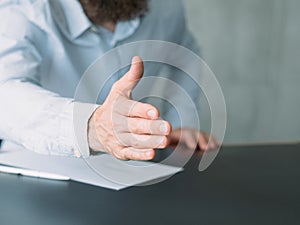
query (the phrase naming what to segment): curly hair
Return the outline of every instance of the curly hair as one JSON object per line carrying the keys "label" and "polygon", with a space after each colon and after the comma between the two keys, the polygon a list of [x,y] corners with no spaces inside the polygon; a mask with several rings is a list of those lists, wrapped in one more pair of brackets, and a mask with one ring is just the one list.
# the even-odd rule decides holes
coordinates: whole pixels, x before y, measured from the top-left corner
{"label": "curly hair", "polygon": [[87,17],[95,24],[99,24],[110,21],[115,22],[129,20],[138,17],[143,16],[147,12],[148,8],[148,0],[79,0]]}

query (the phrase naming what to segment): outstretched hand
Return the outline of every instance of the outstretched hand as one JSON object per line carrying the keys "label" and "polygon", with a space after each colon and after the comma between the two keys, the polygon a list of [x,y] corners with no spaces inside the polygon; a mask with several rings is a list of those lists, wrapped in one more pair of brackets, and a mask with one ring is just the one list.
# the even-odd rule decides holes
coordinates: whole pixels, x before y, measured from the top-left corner
{"label": "outstretched hand", "polygon": [[124,160],[151,160],[155,155],[154,148],[164,148],[169,145],[167,136],[171,133],[171,126],[169,122],[162,120],[158,120],[159,112],[154,106],[147,104],[135,101],[131,99],[131,93],[143,75],[144,67],[141,58],[136,56],[132,60],[131,68],[121,79],[114,84],[104,104],[97,108],[89,120],[88,133],[88,139],[90,148],[95,151],[100,151],[109,153],[119,159]]}

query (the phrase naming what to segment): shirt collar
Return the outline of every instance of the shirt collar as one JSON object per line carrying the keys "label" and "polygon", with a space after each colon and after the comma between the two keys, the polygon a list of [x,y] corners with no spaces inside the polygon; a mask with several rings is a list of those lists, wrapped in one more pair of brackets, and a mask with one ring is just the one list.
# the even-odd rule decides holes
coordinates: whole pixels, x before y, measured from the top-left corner
{"label": "shirt collar", "polygon": [[115,32],[111,32],[104,28],[100,26],[95,26],[95,28],[97,32],[102,38],[104,40],[111,46],[109,47],[114,47],[117,43],[118,42],[123,40],[131,36],[136,30],[139,26],[140,22],[140,18],[138,16],[137,18],[127,21],[118,22],[116,25],[116,27]]}
{"label": "shirt collar", "polygon": [[111,42],[111,45],[114,46],[119,41],[121,41],[127,38],[133,34],[136,31],[140,24],[140,18],[138,17],[129,21],[119,22],[118,22],[116,26],[116,30],[113,38]]}
{"label": "shirt collar", "polygon": [[58,25],[64,34],[68,36],[73,40],[77,38],[92,26],[92,24],[85,14],[81,5],[78,0],[57,0],[55,1],[50,1],[50,4],[53,10],[53,14]]}
{"label": "shirt collar", "polygon": [[[54,1],[49,1],[53,12],[54,18],[61,30],[69,39],[73,40],[78,39],[86,30],[91,30],[95,27],[85,14],[81,5],[78,0],[58,0]],[[115,32],[110,37],[106,37],[109,41],[111,47],[115,46],[117,42],[127,38],[133,34],[139,26],[140,22],[140,18],[136,18],[131,20],[117,23]]]}

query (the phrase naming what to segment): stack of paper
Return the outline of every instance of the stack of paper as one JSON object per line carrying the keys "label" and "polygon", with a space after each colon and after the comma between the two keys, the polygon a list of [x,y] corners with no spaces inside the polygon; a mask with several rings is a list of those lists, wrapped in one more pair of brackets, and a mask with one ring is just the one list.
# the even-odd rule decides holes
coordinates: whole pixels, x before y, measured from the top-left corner
{"label": "stack of paper", "polygon": [[170,176],[182,170],[182,168],[175,167],[149,162],[134,162],[136,161],[124,162],[120,161],[107,154],[101,154],[96,156],[92,156],[88,159],[41,155],[24,149],[18,146],[13,145],[0,150],[0,164],[7,166],[11,166],[26,169],[54,174],[68,177],[75,181],[116,190],[119,190],[131,186],[137,185],[161,178]]}

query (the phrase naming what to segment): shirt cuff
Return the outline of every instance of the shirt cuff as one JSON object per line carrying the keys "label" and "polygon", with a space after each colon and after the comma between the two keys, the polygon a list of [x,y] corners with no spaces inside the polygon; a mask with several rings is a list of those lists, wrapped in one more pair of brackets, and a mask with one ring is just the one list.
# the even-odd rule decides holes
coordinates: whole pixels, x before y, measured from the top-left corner
{"label": "shirt cuff", "polygon": [[96,109],[100,105],[86,103],[74,102],[73,113],[73,126],[74,138],[75,148],[74,155],[77,157],[81,157],[86,158],[90,156],[90,150],[88,142],[88,123],[91,116]]}

